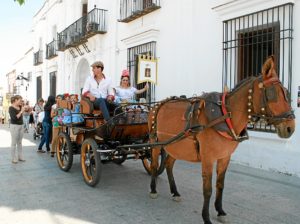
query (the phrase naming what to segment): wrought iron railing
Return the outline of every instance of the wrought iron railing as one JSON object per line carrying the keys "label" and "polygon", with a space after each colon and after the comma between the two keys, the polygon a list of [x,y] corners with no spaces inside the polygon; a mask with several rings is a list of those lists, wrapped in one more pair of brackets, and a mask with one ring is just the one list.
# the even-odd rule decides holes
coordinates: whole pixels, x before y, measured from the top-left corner
{"label": "wrought iron railing", "polygon": [[129,22],[142,16],[160,8],[161,8],[160,4],[160,0],[121,0],[120,3],[120,17],[119,21],[122,22]]}
{"label": "wrought iron railing", "polygon": [[71,47],[75,47],[83,43],[87,42],[87,39],[92,36],[98,34],[103,34],[107,32],[107,23],[106,19],[107,15],[107,10],[94,8],[94,9],[87,14],[87,15],[82,17],[69,26],[64,30],[62,32],[58,33],[58,39],[57,37],[58,45],[58,49],[59,51],[63,51]]}
{"label": "wrought iron railing", "polygon": [[53,41],[46,45],[46,59],[50,59],[57,56],[57,42],[58,41],[54,40]]}
{"label": "wrought iron railing", "polygon": [[38,51],[34,53],[34,58],[33,65],[36,66],[43,63],[43,51],[41,50]]}

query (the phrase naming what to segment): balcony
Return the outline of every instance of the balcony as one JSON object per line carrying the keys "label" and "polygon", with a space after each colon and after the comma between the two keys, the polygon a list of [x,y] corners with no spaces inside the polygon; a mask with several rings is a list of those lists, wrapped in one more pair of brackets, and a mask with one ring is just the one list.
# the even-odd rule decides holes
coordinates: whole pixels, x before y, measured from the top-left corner
{"label": "balcony", "polygon": [[57,56],[57,42],[58,41],[54,40],[53,41],[46,45],[46,59],[51,59]]}
{"label": "balcony", "polygon": [[160,5],[160,0],[121,0],[120,5],[120,17],[119,22],[122,22],[127,23],[152,12],[162,7]]}
{"label": "balcony", "polygon": [[89,38],[97,34],[104,34],[107,32],[106,21],[107,10],[100,9],[94,8],[94,9],[87,14],[87,15],[82,17],[76,21],[64,30],[62,32],[58,33],[58,51],[63,51],[67,49],[72,47],[76,47],[88,41],[88,37]]}
{"label": "balcony", "polygon": [[43,52],[44,51],[40,50],[34,53],[34,60],[33,65],[36,66],[43,63]]}

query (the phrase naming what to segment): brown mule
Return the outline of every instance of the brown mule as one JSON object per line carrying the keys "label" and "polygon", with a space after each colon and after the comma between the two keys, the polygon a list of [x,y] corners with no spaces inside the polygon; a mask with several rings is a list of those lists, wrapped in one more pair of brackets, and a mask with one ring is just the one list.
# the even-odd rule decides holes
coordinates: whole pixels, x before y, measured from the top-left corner
{"label": "brown mule", "polygon": [[[288,138],[293,134],[295,127],[295,117],[292,111],[288,97],[287,90],[281,85],[275,70],[274,59],[271,55],[264,63],[261,76],[249,78],[238,85],[229,94],[224,93],[222,97],[223,98],[222,107],[223,114],[217,119],[210,121],[205,110],[208,101],[203,97],[187,99],[168,99],[163,101],[152,110],[149,117],[150,138],[151,142],[164,142],[172,138],[177,139],[163,148],[168,154],[165,162],[171,193],[176,201],[181,197],[177,190],[173,174],[173,168],[174,164],[177,159],[195,162],[202,162],[202,173],[204,202],[202,212],[202,217],[205,224],[211,224],[209,213],[209,205],[212,192],[212,175],[214,162],[217,161],[216,171],[217,175],[216,190],[215,208],[221,221],[226,215],[222,206],[222,199],[225,175],[230,159],[231,155],[235,150],[243,136],[246,127],[248,122],[256,122],[260,119],[264,119],[267,124],[273,124],[276,128],[278,136],[282,138]],[[158,157],[160,153],[160,147],[155,147],[152,152],[151,175],[151,190],[150,194],[152,198],[157,197],[156,184],[158,161]],[[216,130],[215,126],[220,123],[227,124],[229,131],[226,133]],[[184,131],[183,137],[178,135]]]}

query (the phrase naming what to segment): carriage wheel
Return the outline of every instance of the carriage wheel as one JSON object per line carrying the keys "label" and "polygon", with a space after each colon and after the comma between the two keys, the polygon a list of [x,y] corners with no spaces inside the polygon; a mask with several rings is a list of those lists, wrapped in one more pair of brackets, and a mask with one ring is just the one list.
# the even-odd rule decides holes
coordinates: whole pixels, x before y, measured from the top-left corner
{"label": "carriage wheel", "polygon": [[81,147],[81,163],[82,173],[85,183],[90,186],[95,186],[100,180],[102,165],[99,152],[97,152],[98,146],[95,140],[90,138],[89,138],[85,140],[84,141]]}
{"label": "carriage wheel", "polygon": [[73,160],[73,151],[71,141],[69,135],[61,131],[57,137],[56,154],[57,161],[60,168],[62,170],[66,172],[69,171],[72,166]]}
{"label": "carriage wheel", "polygon": [[[159,165],[157,175],[158,175],[162,174],[165,168],[164,162],[166,158],[166,153],[164,149],[162,147],[161,149],[161,153],[159,157]],[[150,154],[149,158],[146,158],[142,159],[142,162],[145,169],[148,174],[151,175],[151,154],[152,150],[151,149],[149,154]]]}

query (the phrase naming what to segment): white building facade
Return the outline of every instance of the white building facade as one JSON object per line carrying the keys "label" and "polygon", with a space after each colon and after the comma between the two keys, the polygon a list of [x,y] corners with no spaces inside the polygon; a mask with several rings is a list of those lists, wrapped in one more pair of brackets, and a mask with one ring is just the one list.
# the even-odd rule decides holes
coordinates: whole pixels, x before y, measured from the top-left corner
{"label": "white building facade", "polygon": [[[281,80],[291,92],[292,105],[295,110],[295,115],[299,118],[299,109],[297,104],[300,81],[299,73],[300,65],[296,63],[300,58],[299,53],[293,49],[298,49],[300,44],[300,18],[300,1],[274,0],[222,0],[208,1],[189,0],[185,1],[149,0],[79,0],[47,0],[34,17],[33,27],[34,33],[34,41],[33,45],[34,59],[33,77],[37,88],[37,98],[64,93],[75,93],[79,94],[85,80],[91,73],[90,64],[97,60],[104,61],[104,73],[112,78],[115,85],[119,83],[121,71],[127,67],[130,71],[132,84],[140,88],[137,84],[137,56],[143,54],[158,58],[158,77],[157,84],[152,86],[146,98],[153,101],[176,95],[200,95],[204,92],[221,91],[225,84],[231,88],[242,79],[260,72],[262,63],[268,55],[273,54],[277,60]],[[264,127],[250,127],[250,141],[242,142],[232,158],[236,162],[255,167],[274,170],[300,176],[300,150],[297,146],[300,142],[298,127],[291,139],[279,139],[272,128]]]}

